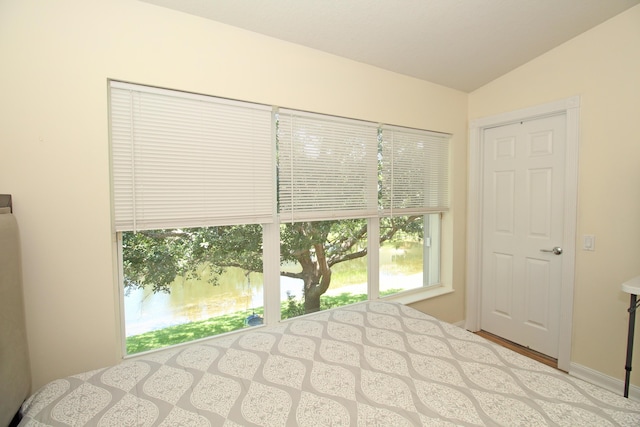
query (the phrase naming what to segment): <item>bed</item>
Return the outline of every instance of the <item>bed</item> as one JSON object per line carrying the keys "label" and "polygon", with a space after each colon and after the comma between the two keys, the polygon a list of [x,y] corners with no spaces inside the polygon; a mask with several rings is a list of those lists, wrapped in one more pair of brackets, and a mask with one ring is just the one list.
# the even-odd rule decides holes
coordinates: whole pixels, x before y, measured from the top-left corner
{"label": "bed", "polygon": [[575,378],[489,342],[483,338],[406,306],[392,302],[371,301],[315,314],[273,326],[255,327],[243,333],[219,337],[126,360],[118,365],[55,380],[36,392],[22,406],[22,425],[161,426],[420,426],[486,425],[525,426],[640,426],[640,404]]}
{"label": "bed", "polygon": [[14,425],[17,421],[16,415],[21,404],[29,395],[31,382],[25,324],[23,296],[21,281],[21,268],[18,224],[12,212],[12,199],[11,195],[0,194],[0,426]]}

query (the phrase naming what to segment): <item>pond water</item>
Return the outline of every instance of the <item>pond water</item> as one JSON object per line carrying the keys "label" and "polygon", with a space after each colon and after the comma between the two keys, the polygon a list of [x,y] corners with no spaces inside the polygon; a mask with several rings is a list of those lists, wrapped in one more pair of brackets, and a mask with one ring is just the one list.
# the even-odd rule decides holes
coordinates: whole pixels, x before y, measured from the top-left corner
{"label": "pond water", "polygon": [[[252,273],[248,282],[242,271],[229,270],[215,287],[205,280],[186,280],[178,277],[171,285],[171,293],[154,293],[149,289],[140,289],[132,290],[125,298],[126,335],[130,336],[174,325],[196,321],[245,310],[250,315],[255,307],[263,307],[263,286],[261,274]],[[302,281],[285,277],[281,277],[281,299],[286,300],[288,291],[299,299],[302,289]]]}
{"label": "pond water", "polygon": [[[149,289],[139,289],[130,291],[125,297],[124,302],[126,325],[126,335],[130,336],[175,325],[206,319],[221,315],[244,311],[250,316],[255,308],[263,306],[264,287],[262,274],[252,272],[248,277],[241,269],[229,268],[220,278],[218,285],[214,286],[207,281],[208,271],[201,271],[201,279],[178,278],[171,284],[171,293],[154,293]],[[387,249],[381,254],[381,291],[393,288],[409,289],[422,286],[421,254],[411,254],[416,261],[399,270],[397,261],[399,250]],[[337,269],[332,277],[332,284],[327,295],[344,293],[363,294],[367,293],[366,274],[366,259],[351,260],[350,264]],[[288,293],[297,298],[302,298],[302,280],[280,276],[280,301],[286,301]],[[416,263],[420,264],[418,269]]]}

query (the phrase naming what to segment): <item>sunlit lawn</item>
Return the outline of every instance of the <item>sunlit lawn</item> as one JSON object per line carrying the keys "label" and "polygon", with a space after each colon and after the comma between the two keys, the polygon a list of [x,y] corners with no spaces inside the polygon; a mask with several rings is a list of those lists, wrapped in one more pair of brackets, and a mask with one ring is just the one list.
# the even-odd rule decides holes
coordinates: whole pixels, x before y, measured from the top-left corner
{"label": "sunlit lawn", "polygon": [[[244,328],[247,315],[247,311],[242,311],[231,314],[219,316],[205,320],[177,325],[137,335],[131,336],[126,339],[127,354],[131,354],[164,347],[224,333]],[[256,314],[262,315],[264,311],[260,308],[255,310]]]}
{"label": "sunlit lawn", "polygon": [[[243,310],[232,314],[219,316],[205,320],[188,323],[169,327],[137,335],[131,336],[126,339],[127,354],[132,354],[204,338],[240,329],[246,327],[245,321],[247,317],[247,312]],[[321,310],[341,306],[367,300],[367,294],[357,294],[344,293],[334,296],[322,296],[321,301]],[[386,290],[383,294],[399,293],[399,289]],[[263,308],[256,308],[255,314],[263,315]],[[284,307],[288,304],[284,301],[282,313],[285,313]]]}

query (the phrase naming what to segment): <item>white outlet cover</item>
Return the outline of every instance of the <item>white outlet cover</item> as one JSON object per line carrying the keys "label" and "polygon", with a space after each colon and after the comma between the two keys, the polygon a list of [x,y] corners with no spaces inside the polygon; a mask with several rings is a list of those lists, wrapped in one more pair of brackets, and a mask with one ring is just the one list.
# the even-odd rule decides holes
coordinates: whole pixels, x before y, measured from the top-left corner
{"label": "white outlet cover", "polygon": [[584,235],[583,238],[583,250],[594,251],[595,249],[595,236],[593,235]]}

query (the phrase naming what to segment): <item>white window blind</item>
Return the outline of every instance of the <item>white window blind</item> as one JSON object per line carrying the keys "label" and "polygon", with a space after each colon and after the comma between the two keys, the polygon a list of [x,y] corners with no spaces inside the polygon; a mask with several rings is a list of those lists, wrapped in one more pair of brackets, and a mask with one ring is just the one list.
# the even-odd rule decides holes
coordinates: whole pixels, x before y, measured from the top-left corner
{"label": "white window blind", "polygon": [[110,82],[110,116],[115,227],[117,231],[273,222],[275,211],[274,167],[275,149],[272,139],[272,115],[269,107],[211,97],[117,82]]}
{"label": "white window blind", "polygon": [[377,125],[373,123],[290,110],[280,109],[278,116],[278,179],[279,209],[282,221],[322,220],[371,217],[377,215]]}
{"label": "white window blind", "polygon": [[384,125],[382,129],[381,156],[381,205],[384,215],[403,215],[447,211],[449,207],[448,179],[449,173],[449,135],[411,129],[395,127]]}

